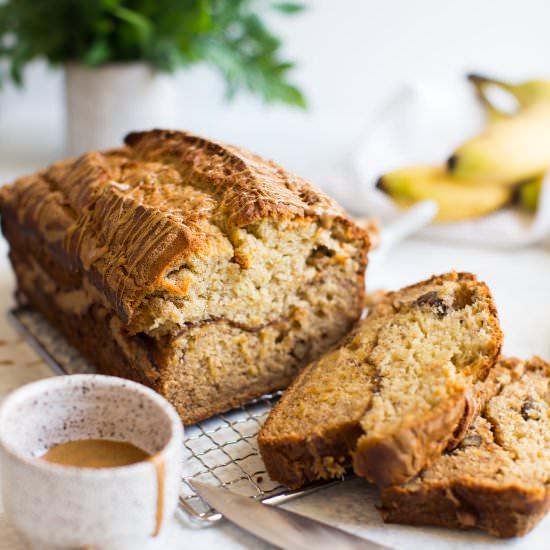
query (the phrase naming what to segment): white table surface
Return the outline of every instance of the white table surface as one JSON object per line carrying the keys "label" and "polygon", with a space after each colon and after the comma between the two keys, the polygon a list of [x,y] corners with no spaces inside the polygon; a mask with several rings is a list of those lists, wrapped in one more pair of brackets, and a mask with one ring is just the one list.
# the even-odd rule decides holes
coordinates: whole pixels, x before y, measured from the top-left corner
{"label": "white table surface", "polygon": [[[411,239],[399,245],[389,253],[384,263],[372,276],[372,286],[392,289],[452,269],[474,272],[489,284],[496,300],[505,334],[504,350],[506,354],[527,357],[535,353],[550,361],[550,251],[542,248],[504,251],[438,243],[417,239]],[[287,504],[291,508],[398,549],[432,549],[444,548],[476,550],[481,548],[548,549],[550,537],[550,517],[543,521],[532,533],[521,539],[502,542],[479,532],[461,532],[441,529],[383,525],[375,506],[377,499],[376,491],[364,481],[354,480]],[[0,240],[0,399],[17,386],[51,375],[49,370],[28,346],[19,339],[6,321],[5,312],[13,303],[14,280],[6,257],[7,249],[5,241]],[[184,526],[174,518],[163,535],[150,546],[157,549],[271,548],[257,539],[226,523],[218,526],[199,530]],[[25,547],[4,516],[0,505],[0,550],[18,550]]]}

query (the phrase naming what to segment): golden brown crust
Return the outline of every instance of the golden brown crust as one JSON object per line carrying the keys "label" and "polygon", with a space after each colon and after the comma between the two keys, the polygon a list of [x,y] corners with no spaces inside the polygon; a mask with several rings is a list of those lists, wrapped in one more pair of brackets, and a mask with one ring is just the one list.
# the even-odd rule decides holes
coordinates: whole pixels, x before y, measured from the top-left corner
{"label": "golden brown crust", "polygon": [[477,528],[484,530],[497,537],[506,538],[521,536],[531,531],[546,514],[550,506],[550,496],[547,490],[533,491],[526,491],[518,487],[484,487],[473,480],[464,480],[447,484],[443,483],[436,486],[426,487],[411,493],[402,488],[387,488],[384,497],[384,505],[381,511],[386,522],[416,525],[431,525],[452,528],[466,529]]}
{"label": "golden brown crust", "polygon": [[343,239],[363,239],[365,254],[368,247],[367,234],[350,220],[338,205],[301,178],[289,174],[275,164],[250,153],[182,132],[155,130],[128,135],[126,147],[101,153],[90,152],[74,160],[60,162],[37,174],[22,179],[0,189],[0,214],[10,218],[45,244],[67,270],[80,272],[106,299],[125,323],[130,324],[137,307],[145,295],[158,290],[161,277],[179,265],[188,255],[211,256],[232,248],[232,229],[252,224],[264,219],[304,219],[331,226],[337,219],[344,229]]}
{"label": "golden brown crust", "polygon": [[204,189],[211,189],[219,198],[218,215],[228,227],[240,227],[251,224],[266,218],[290,218],[324,215],[346,217],[340,206],[301,178],[287,172],[279,166],[254,154],[230,145],[222,144],[183,132],[155,130],[148,132],[130,133],[124,141],[134,150],[137,157],[147,161],[162,161],[176,166],[185,179]]}
{"label": "golden brown crust", "polygon": [[421,468],[432,463],[443,451],[447,446],[452,435],[464,421],[467,399],[467,392],[463,393],[443,403],[428,415],[420,415],[416,422],[401,427],[397,432],[383,438],[371,437],[363,435],[358,439],[356,448],[353,454],[353,470],[358,475],[364,477],[382,487],[404,482],[416,474]]}
{"label": "golden brown crust", "polygon": [[[386,522],[419,525],[433,525],[454,528],[479,528],[499,537],[511,537],[525,535],[541,520],[550,507],[550,493],[543,468],[542,476],[519,462],[523,457],[514,450],[503,447],[497,436],[501,427],[496,427],[493,419],[486,427],[484,418],[491,416],[484,410],[469,432],[464,447],[453,452],[448,452],[430,468],[423,471],[418,477],[406,484],[382,488],[382,514]],[[513,380],[524,386],[526,395],[536,394],[535,385],[531,390],[529,378],[533,373],[542,372],[546,378],[550,378],[550,365],[536,357],[527,362],[516,359],[502,359],[491,372],[487,381],[489,405],[492,398],[508,388]],[[546,454],[540,445],[545,445],[544,441],[534,439],[530,455],[541,461]],[[515,403],[515,407],[521,412],[521,403]],[[509,474],[516,469],[517,478]]]}
{"label": "golden brown crust", "polygon": [[324,479],[340,478],[351,466],[350,449],[354,447],[361,432],[356,422],[341,423],[336,430],[326,430],[321,433],[313,434],[306,439],[296,434],[291,434],[284,438],[279,440],[260,435],[259,439],[261,455],[267,470],[271,478],[280,482],[293,489],[297,489],[305,484]]}

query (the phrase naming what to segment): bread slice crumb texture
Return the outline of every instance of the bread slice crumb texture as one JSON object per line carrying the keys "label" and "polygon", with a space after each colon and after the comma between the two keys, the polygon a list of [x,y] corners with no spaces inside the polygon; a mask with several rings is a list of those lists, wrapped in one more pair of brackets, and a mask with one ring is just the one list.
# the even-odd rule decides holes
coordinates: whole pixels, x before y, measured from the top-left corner
{"label": "bread slice crumb texture", "polygon": [[524,534],[533,528],[550,507],[550,365],[537,357],[526,362],[515,359],[501,360],[489,376],[488,382],[494,387],[494,394],[488,401],[481,414],[473,423],[460,446],[451,452],[447,452],[432,465],[406,484],[382,490],[384,520],[393,522],[465,528],[478,527],[500,537],[510,537]]}
{"label": "bread slice crumb texture", "polygon": [[337,348],[306,368],[272,412],[259,436],[260,449],[272,477],[291,486],[299,486],[308,481],[341,475],[354,459],[355,472],[382,485],[393,484],[396,479],[406,480],[439,455],[458,429],[463,429],[472,387],[478,381],[483,379],[496,360],[501,344],[501,334],[495,309],[488,288],[469,274],[449,273],[390,294],[381,302],[374,306],[369,314]]}

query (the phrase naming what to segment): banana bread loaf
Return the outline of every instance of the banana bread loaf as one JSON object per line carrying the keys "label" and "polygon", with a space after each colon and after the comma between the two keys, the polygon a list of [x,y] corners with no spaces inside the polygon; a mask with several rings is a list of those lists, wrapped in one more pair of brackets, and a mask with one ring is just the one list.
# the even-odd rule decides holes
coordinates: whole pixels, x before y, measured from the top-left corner
{"label": "banana bread loaf", "polygon": [[407,480],[436,459],[446,447],[459,441],[478,410],[475,395],[498,356],[502,338],[496,311],[488,288],[470,274],[449,273],[389,294],[372,307],[368,315],[340,345],[303,370],[271,412],[257,439],[270,477],[293,488],[314,480],[341,476],[352,464],[356,473],[382,486],[393,485]]}
{"label": "banana bread loaf", "polygon": [[511,537],[525,534],[535,526],[547,512],[550,505],[549,481],[550,477],[550,365],[537,357],[527,362],[511,359],[501,361],[489,376],[495,385],[495,395],[488,401],[481,414],[474,422],[461,445],[453,451],[446,453],[431,466],[405,485],[382,489],[382,513],[385,521],[421,525],[433,525],[458,528],[479,528],[500,537]]}
{"label": "banana bread loaf", "polygon": [[348,332],[361,313],[364,293],[364,273],[369,242],[366,232],[352,221],[337,204],[302,179],[251,153],[182,132],[158,130],[128,135],[125,148],[86,154],[77,159],[61,162],[0,189],[0,209],[3,231],[10,244],[10,256],[17,278],[19,300],[37,309],[104,373],[128,377],[154,387],[175,405],[185,423],[192,423],[267,392],[286,387],[299,368],[315,358]]}

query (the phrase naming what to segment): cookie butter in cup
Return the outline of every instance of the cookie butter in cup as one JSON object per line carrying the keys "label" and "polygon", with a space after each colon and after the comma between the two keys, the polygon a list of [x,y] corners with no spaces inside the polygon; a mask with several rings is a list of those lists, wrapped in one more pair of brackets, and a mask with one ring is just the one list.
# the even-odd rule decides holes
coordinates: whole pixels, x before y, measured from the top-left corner
{"label": "cookie butter in cup", "polygon": [[[69,549],[89,547],[99,550],[145,547],[147,541],[156,536],[174,512],[178,498],[181,468],[183,428],[179,417],[171,405],[161,396],[141,384],[114,377],[98,375],[74,375],[46,379],[20,388],[7,397],[0,409],[0,455],[2,499],[8,518],[32,547],[44,549]],[[125,466],[91,468],[62,465],[39,458],[52,448],[66,442],[87,439],[127,442],[144,451],[145,459]]]}

